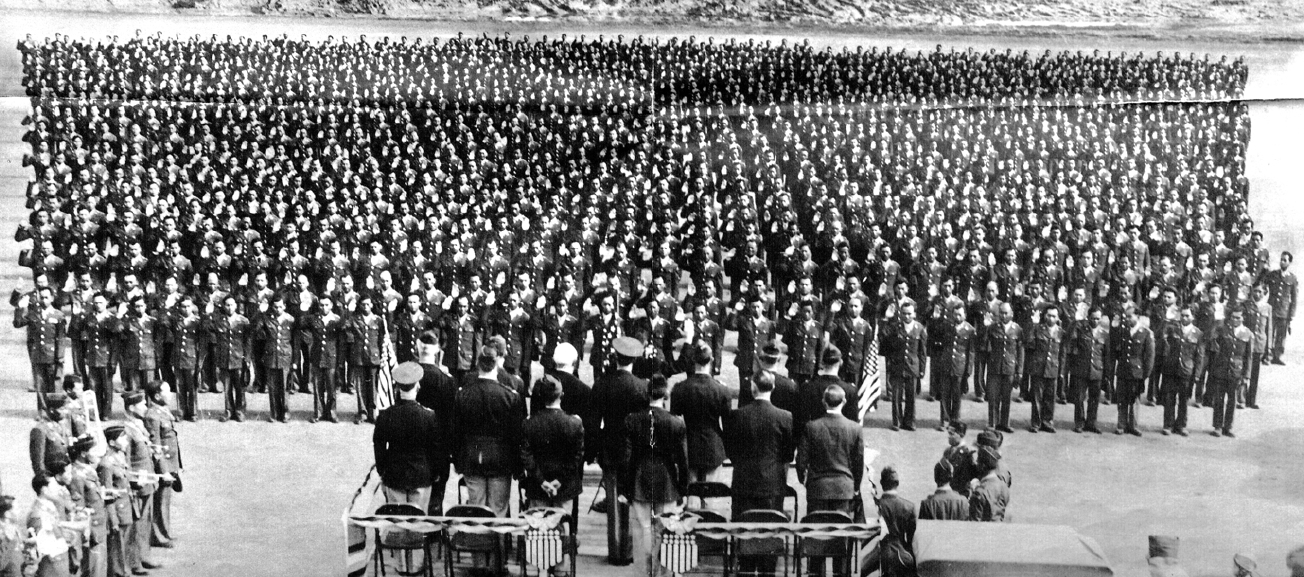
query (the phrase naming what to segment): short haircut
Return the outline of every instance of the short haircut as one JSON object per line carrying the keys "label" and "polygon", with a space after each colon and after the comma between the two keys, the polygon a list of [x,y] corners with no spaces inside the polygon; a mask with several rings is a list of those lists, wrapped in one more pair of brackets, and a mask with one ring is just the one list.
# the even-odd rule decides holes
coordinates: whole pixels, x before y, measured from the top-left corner
{"label": "short haircut", "polygon": [[942,460],[937,463],[934,468],[934,478],[935,484],[939,486],[950,483],[954,475],[954,468],[947,460]]}
{"label": "short haircut", "polygon": [[649,399],[653,401],[665,399],[668,395],[668,382],[665,376],[660,373],[655,373],[649,381],[648,390]]}
{"label": "short haircut", "polygon": [[835,408],[845,401],[846,397],[846,392],[841,386],[834,384],[826,387],[823,392],[823,402],[826,408],[830,409]]}
{"label": "short haircut", "polygon": [[759,371],[753,379],[755,385],[758,392],[763,393],[767,393],[772,392],[775,388],[775,379],[773,373],[766,371]]}

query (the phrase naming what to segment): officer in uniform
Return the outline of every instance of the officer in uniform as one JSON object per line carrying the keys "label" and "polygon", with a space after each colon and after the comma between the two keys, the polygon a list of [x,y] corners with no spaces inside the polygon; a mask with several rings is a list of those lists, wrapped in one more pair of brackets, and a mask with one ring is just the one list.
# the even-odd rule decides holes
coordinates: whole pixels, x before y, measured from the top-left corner
{"label": "officer in uniform", "polygon": [[105,427],[104,433],[108,450],[100,461],[97,470],[100,483],[104,489],[106,508],[106,546],[105,564],[108,576],[123,577],[132,573],[128,562],[128,539],[133,522],[133,494],[130,481],[128,459],[131,437],[126,434],[125,425],[113,424]]}
{"label": "officer in uniform", "polygon": [[1152,372],[1155,359],[1155,346],[1153,334],[1139,322],[1139,316],[1133,303],[1129,302],[1123,305],[1122,331],[1117,335],[1120,341],[1117,345],[1117,364],[1116,375],[1118,382],[1115,401],[1119,412],[1115,434],[1127,433],[1140,437],[1141,433],[1137,427],[1136,409],[1138,401],[1145,389],[1145,381]]}
{"label": "officer in uniform", "polygon": [[[616,369],[606,374],[600,374],[593,388],[590,404],[591,418],[584,419],[592,442],[586,442],[587,462],[597,461],[603,470],[602,486],[606,496],[608,562],[614,565],[627,565],[633,562],[632,545],[629,536],[628,498],[622,494],[618,482],[627,433],[625,428],[627,416],[648,408],[648,381],[633,376],[632,369],[635,360],[643,354],[643,344],[633,337],[616,337],[612,343]],[[687,462],[683,474],[687,477]]]}
{"label": "officer in uniform", "polygon": [[130,310],[122,319],[121,345],[119,351],[125,390],[136,390],[157,378],[158,361],[157,357],[158,341],[168,333],[165,324],[151,315],[145,297],[138,296],[132,299],[129,304]]}
{"label": "officer in uniform", "polygon": [[978,485],[970,497],[970,521],[987,522],[1003,522],[1005,517],[1005,511],[1008,506],[1010,495],[1010,486],[999,477],[1000,455],[997,448],[981,444],[978,448],[977,463],[981,474]]}
{"label": "officer in uniform", "polygon": [[1192,393],[1195,378],[1204,373],[1206,345],[1204,333],[1193,324],[1194,316],[1190,307],[1182,307],[1180,314],[1180,324],[1166,323],[1163,337],[1165,353],[1162,360],[1163,389],[1161,393],[1164,412],[1162,433],[1166,435],[1172,433],[1187,437],[1187,404]]}
{"label": "officer in uniform", "polygon": [[296,319],[288,313],[284,299],[277,297],[272,302],[270,312],[262,318],[255,332],[265,341],[265,348],[262,355],[262,363],[266,379],[269,399],[269,422],[288,422],[288,410],[286,398],[289,374],[293,367],[293,342]]}
{"label": "officer in uniform", "polygon": [[51,466],[57,462],[68,462],[69,431],[65,423],[65,406],[68,400],[66,394],[59,392],[51,392],[46,395],[46,402],[42,417],[32,429],[30,435],[29,451],[34,475],[40,477],[47,477],[51,475]]}
{"label": "officer in uniform", "polygon": [[741,299],[736,306],[735,326],[738,332],[736,353],[734,363],[738,370],[740,387],[740,394],[757,369],[758,357],[762,348],[775,339],[775,324],[764,313],[764,304],[758,297],[751,297],[744,303]]}
{"label": "officer in uniform", "polygon": [[70,468],[70,478],[68,489],[72,501],[77,505],[90,511],[88,519],[89,527],[84,541],[86,553],[81,557],[82,575],[97,576],[106,574],[107,528],[108,514],[105,497],[91,451],[96,443],[92,436],[84,436],[77,439],[70,448],[70,456],[73,462]]}
{"label": "officer in uniform", "polygon": [[830,342],[842,352],[842,363],[839,376],[843,381],[859,386],[861,382],[861,372],[872,341],[876,337],[873,323],[863,318],[864,304],[862,298],[852,297],[847,301],[847,315],[831,329]]}
{"label": "officer in uniform", "polygon": [[[1002,303],[999,308],[998,324],[986,327],[989,355],[987,386],[988,414],[987,426],[1003,433],[1012,433],[1009,423],[1010,404],[1013,390],[1024,371],[1025,355],[1022,327],[1014,321],[1013,307],[1008,303]],[[984,324],[991,322],[990,317],[984,317]]]}
{"label": "officer in uniform", "polygon": [[338,371],[341,334],[347,321],[335,312],[334,300],[327,295],[317,300],[318,311],[304,321],[307,328],[312,334],[308,360],[313,370],[312,382],[315,388],[314,395],[314,415],[311,421],[325,420],[332,423],[338,422],[336,414],[336,402],[338,386]]}
{"label": "officer in uniform", "polygon": [[71,332],[75,333],[86,342],[85,361],[90,382],[96,393],[96,397],[101,418],[108,418],[111,414],[113,388],[112,377],[112,364],[117,332],[120,330],[120,320],[109,312],[107,296],[101,292],[97,292],[93,299],[93,308],[76,317]]}
{"label": "officer in uniform", "polygon": [[800,316],[789,321],[784,340],[788,347],[788,360],[787,365],[788,375],[799,384],[813,377],[817,370],[821,351],[827,345],[826,336],[822,323],[814,318],[814,301],[809,299],[793,305],[790,314],[798,311],[792,309],[799,309]]}
{"label": "officer in uniform", "polygon": [[22,297],[15,308],[13,326],[17,328],[27,327],[26,341],[30,361],[36,378],[38,410],[44,405],[45,395],[56,392],[58,376],[62,369],[63,359],[62,339],[67,336],[68,324],[65,315],[53,306],[54,293],[48,286],[39,289],[32,295]]}
{"label": "officer in uniform", "polygon": [[444,431],[434,411],[415,401],[424,371],[416,362],[404,362],[395,367],[393,374],[395,385],[399,392],[399,401],[378,414],[373,435],[373,445],[377,472],[381,479],[381,487],[387,502],[412,504],[424,511],[429,510],[433,486],[437,476],[447,474],[448,468]]}
{"label": "officer in uniform", "polygon": [[940,417],[937,430],[942,432],[948,423],[960,420],[961,399],[964,385],[973,369],[974,349],[977,338],[976,329],[966,321],[966,312],[963,304],[955,303],[948,311],[951,321],[941,325],[942,334],[933,338],[939,338],[941,347],[936,356],[937,362],[933,367],[934,375],[940,375],[942,385],[938,392],[940,396]]}
{"label": "officer in uniform", "polygon": [[184,420],[195,422],[198,414],[197,392],[200,363],[199,354],[203,337],[203,322],[198,313],[198,308],[192,297],[186,296],[181,298],[178,308],[170,322],[170,334],[173,345],[171,362],[176,380],[178,403]]}
{"label": "officer in uniform", "polygon": [[1232,429],[1237,389],[1248,381],[1254,338],[1253,332],[1243,326],[1244,314],[1239,308],[1232,308],[1227,316],[1227,323],[1216,328],[1208,341],[1209,375],[1209,386],[1213,399],[1213,436],[1234,437]]}
{"label": "officer in uniform", "polygon": [[159,468],[144,419],[146,411],[144,393],[139,391],[123,393],[126,434],[128,441],[126,455],[131,488],[132,522],[126,538],[127,564],[135,574],[141,574],[145,570],[161,567],[150,560],[154,499],[158,485],[156,472]]}
{"label": "officer in uniform", "polygon": [[1298,295],[1298,280],[1295,274],[1287,270],[1293,262],[1293,254],[1287,251],[1282,251],[1279,262],[1279,269],[1267,272],[1261,282],[1269,289],[1269,302],[1273,308],[1271,364],[1284,365],[1281,356],[1284,350],[1284,343],[1286,336],[1290,331],[1290,323],[1295,312]]}
{"label": "officer in uniform", "polygon": [[433,327],[433,321],[423,310],[420,294],[409,294],[406,300],[406,314],[396,315],[394,319],[394,328],[395,356],[400,363],[418,360],[418,340],[421,334]]}
{"label": "officer in uniform", "polygon": [[1074,318],[1067,340],[1068,354],[1067,358],[1071,385],[1070,396],[1074,406],[1074,432],[1079,433],[1084,431],[1098,434],[1102,433],[1096,424],[1100,400],[1102,382],[1113,376],[1108,374],[1113,369],[1112,352],[1108,320],[1099,308],[1092,308],[1084,317]]}
{"label": "officer in uniform", "polygon": [[246,391],[248,384],[248,372],[250,320],[240,313],[239,303],[233,295],[227,295],[220,304],[221,311],[211,311],[205,319],[204,333],[212,346],[212,363],[216,370],[217,380],[224,392],[225,411],[220,421],[232,420],[242,423],[246,406]]}
{"label": "officer in uniform", "polygon": [[1056,385],[1066,365],[1064,360],[1067,349],[1063,330],[1059,325],[1059,309],[1052,306],[1044,306],[1040,314],[1040,322],[1034,326],[1027,336],[1027,370],[1030,375],[1033,391],[1031,423],[1028,430],[1034,433],[1038,431],[1054,433],[1054,416]]}
{"label": "officer in uniform", "polygon": [[[913,302],[906,302],[899,306],[891,304],[887,312],[887,323],[882,336],[882,350],[887,362],[889,385],[892,390],[893,423],[892,430],[914,431],[915,394],[925,367],[926,349],[928,334],[924,326],[915,320],[915,306]],[[899,320],[895,318],[899,307]]]}
{"label": "officer in uniform", "polygon": [[161,477],[154,497],[152,512],[153,516],[151,546],[172,549],[173,543],[171,516],[171,502],[174,491],[181,487],[179,475],[182,469],[181,451],[174,418],[163,397],[162,390],[163,383],[155,381],[143,387],[148,407],[142,419],[150,436],[150,442],[155,451],[156,471]]}

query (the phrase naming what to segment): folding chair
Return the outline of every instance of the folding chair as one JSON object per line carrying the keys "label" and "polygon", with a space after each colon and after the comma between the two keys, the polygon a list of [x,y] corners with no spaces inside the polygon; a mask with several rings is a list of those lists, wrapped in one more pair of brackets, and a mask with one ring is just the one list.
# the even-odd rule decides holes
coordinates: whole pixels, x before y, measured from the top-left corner
{"label": "folding chair", "polygon": [[[706,557],[718,557],[722,566],[722,577],[728,577],[731,571],[730,556],[730,542],[728,538],[719,538],[696,535],[696,541],[699,559]],[[724,523],[729,521],[726,517],[716,512],[702,509],[704,510],[691,510],[687,512],[701,517],[699,522],[710,523]]]}
{"label": "folding chair", "polygon": [[[798,538],[794,550],[795,576],[802,577],[802,559],[831,559],[835,562],[832,575],[849,576],[851,569],[852,554],[851,539],[845,538],[814,538]],[[815,511],[801,519],[800,523],[853,523],[852,515],[839,511]]]}
{"label": "folding chair", "polygon": [[[493,533],[458,533],[446,532],[445,541],[445,577],[454,576],[455,566],[462,553],[483,554],[497,561],[497,571],[501,574],[506,560],[504,536]],[[456,505],[444,513],[446,517],[496,518],[492,510],[486,507],[477,505]]]}
{"label": "folding chair", "polygon": [[[740,569],[740,557],[765,557],[784,558],[784,576],[788,575],[790,568],[788,537],[767,537],[762,538],[741,539],[735,538],[731,548],[730,563],[736,570],[735,575],[742,577],[756,577],[757,573],[745,572]],[[732,521],[736,523],[787,523],[791,519],[782,511],[758,509],[744,512]]]}
{"label": "folding chair", "polygon": [[[400,529],[382,530],[378,528],[375,532],[375,549],[374,558],[377,574],[382,576],[386,575],[386,564],[383,557],[386,552],[401,553],[404,561],[404,569],[395,568],[394,573],[402,577],[422,575],[434,577],[434,558],[431,546],[432,536],[422,533]],[[427,513],[414,505],[400,503],[382,505],[376,509],[375,516],[423,516]],[[420,570],[413,570],[413,555],[415,551],[421,551],[423,555]]]}
{"label": "folding chair", "polygon": [[708,506],[706,499],[725,498],[732,498],[731,488],[726,484],[719,482],[695,482],[689,484],[685,493],[685,497],[696,497],[699,501],[699,508],[707,510]]}
{"label": "folding chair", "polygon": [[[578,551],[578,538],[576,516],[578,509],[577,499],[570,513],[562,512],[562,518],[554,530],[527,530],[526,534],[520,537],[517,546],[517,555],[523,577],[528,576],[528,565],[535,564],[539,577],[544,577],[555,564],[550,562],[553,555],[560,555],[569,562],[569,575],[576,575]],[[532,508],[522,512],[523,516],[547,508]],[[549,560],[538,563],[527,563],[531,557]]]}

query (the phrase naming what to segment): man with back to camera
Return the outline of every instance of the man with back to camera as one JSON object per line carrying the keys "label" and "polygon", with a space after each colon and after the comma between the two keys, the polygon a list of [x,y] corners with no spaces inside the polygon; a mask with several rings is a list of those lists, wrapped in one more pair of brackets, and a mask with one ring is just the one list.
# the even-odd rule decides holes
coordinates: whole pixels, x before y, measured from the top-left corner
{"label": "man with back to camera", "polygon": [[[824,414],[807,422],[797,445],[796,463],[798,478],[806,487],[807,499],[807,511],[840,511],[854,515],[864,470],[864,446],[860,426],[842,413],[846,400],[846,392],[838,385],[828,385],[823,392]],[[759,384],[755,387],[759,390],[764,386]]]}
{"label": "man with back to camera", "polygon": [[381,479],[381,486],[387,503],[405,503],[414,505],[423,511],[430,510],[432,487],[437,476],[447,473],[447,452],[443,444],[445,439],[435,412],[416,401],[424,371],[418,363],[404,361],[394,369],[393,376],[400,400],[392,406],[384,409],[377,415],[373,438],[373,447],[377,472]]}
{"label": "man with back to camera", "polygon": [[731,410],[730,391],[712,376],[714,358],[713,345],[701,340],[695,340],[687,352],[691,360],[691,374],[671,388],[670,409],[672,414],[683,417],[688,431],[690,482],[709,482],[718,481],[721,467],[725,458],[725,448],[722,433],[723,421]]}
{"label": "man with back to camera", "polygon": [[590,417],[584,420],[591,442],[586,442],[586,461],[599,463],[603,472],[603,489],[606,496],[605,509],[607,518],[608,562],[613,565],[628,565],[633,562],[632,542],[629,537],[629,507],[621,505],[621,494],[618,481],[627,433],[625,428],[627,417],[648,407],[648,382],[633,376],[632,369],[635,360],[644,354],[644,345],[633,337],[615,337],[610,344],[615,355],[614,370],[598,376],[592,391],[590,406]]}
{"label": "man with back to camera", "polygon": [[521,435],[521,425],[526,416],[525,399],[516,391],[502,385],[498,379],[499,369],[497,351],[491,346],[487,345],[481,348],[476,360],[477,378],[467,380],[456,396],[455,422],[453,435],[454,455],[458,470],[466,480],[469,504],[487,506],[499,517],[509,517],[510,502],[509,495],[513,475],[517,473]]}
{"label": "man with back to camera", "polygon": [[[751,403],[734,411],[729,417],[725,434],[728,441],[729,456],[735,466],[732,487],[732,518],[736,519],[744,512],[757,509],[782,510],[782,504],[787,488],[787,470],[795,451],[792,414],[770,404],[770,396],[773,391],[773,380],[753,379],[754,398]],[[748,558],[744,555],[739,561],[739,571],[745,573],[773,574],[776,559],[772,557]]]}

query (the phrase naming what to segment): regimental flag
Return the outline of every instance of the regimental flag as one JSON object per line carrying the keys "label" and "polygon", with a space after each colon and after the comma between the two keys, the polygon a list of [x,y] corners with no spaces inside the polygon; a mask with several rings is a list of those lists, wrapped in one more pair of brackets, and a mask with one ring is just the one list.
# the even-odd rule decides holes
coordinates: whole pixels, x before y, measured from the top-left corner
{"label": "regimental flag", "polygon": [[861,369],[861,373],[859,381],[858,420],[862,425],[868,412],[876,411],[876,405],[882,393],[882,377],[880,369],[883,364],[879,357],[878,340],[875,335],[869,342]]}
{"label": "regimental flag", "polygon": [[395,390],[392,373],[398,364],[395,351],[386,326],[381,344],[382,354],[382,360],[376,385],[376,405],[377,411],[390,407],[395,403]]}

